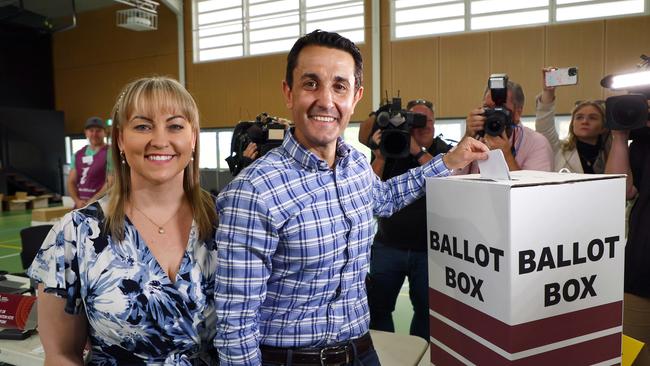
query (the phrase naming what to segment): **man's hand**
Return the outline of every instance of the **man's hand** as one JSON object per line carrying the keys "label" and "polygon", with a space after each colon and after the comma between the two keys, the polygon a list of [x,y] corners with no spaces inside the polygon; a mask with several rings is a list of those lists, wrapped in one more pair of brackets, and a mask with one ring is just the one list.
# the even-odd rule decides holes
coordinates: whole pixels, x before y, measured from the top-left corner
{"label": "man's hand", "polygon": [[250,142],[246,148],[243,152],[243,156],[251,159],[252,160],[256,159],[259,153],[258,152],[256,143]]}
{"label": "man's hand", "polygon": [[483,143],[471,137],[464,137],[459,143],[446,154],[443,157],[443,161],[448,169],[459,169],[463,168],[475,160],[486,160],[488,156],[487,152],[489,151],[488,147]]}
{"label": "man's hand", "polygon": [[471,111],[468,116],[466,120],[466,127],[465,136],[475,138],[479,132],[484,130],[484,127],[486,118],[483,114],[484,110],[481,106]]}
{"label": "man's hand", "polygon": [[482,142],[484,142],[490,150],[502,149],[504,156],[511,153],[511,145],[510,140],[507,135],[505,129],[500,136],[494,136],[487,134],[483,137]]}
{"label": "man's hand", "polygon": [[379,159],[384,160],[384,158],[379,147],[381,139],[382,131],[380,128],[373,133],[371,140],[377,148],[373,150],[372,149],[373,156],[374,154],[375,159]]}

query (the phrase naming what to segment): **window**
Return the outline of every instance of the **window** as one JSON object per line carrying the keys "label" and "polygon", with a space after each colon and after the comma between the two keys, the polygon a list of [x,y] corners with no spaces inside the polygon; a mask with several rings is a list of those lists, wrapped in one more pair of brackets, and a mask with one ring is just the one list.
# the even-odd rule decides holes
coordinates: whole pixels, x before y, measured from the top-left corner
{"label": "window", "polygon": [[391,26],[393,39],[491,29],[495,29],[537,24],[543,24],[635,14],[649,13],[649,9],[645,9],[645,0],[485,0],[391,0],[391,12],[393,19]]}
{"label": "window", "polygon": [[193,0],[193,16],[194,62],[199,62],[288,51],[298,37],[316,29],[335,31],[357,43],[364,43],[364,0]]}

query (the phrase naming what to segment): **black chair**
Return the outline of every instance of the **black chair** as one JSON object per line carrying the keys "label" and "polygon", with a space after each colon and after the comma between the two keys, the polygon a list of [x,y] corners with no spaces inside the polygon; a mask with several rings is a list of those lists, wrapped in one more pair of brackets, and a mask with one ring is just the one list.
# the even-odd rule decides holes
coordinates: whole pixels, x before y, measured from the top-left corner
{"label": "black chair", "polygon": [[54,225],[40,225],[25,228],[20,231],[20,235],[22,244],[22,249],[20,255],[23,269],[26,270],[30,266],[34,259],[44,240]]}

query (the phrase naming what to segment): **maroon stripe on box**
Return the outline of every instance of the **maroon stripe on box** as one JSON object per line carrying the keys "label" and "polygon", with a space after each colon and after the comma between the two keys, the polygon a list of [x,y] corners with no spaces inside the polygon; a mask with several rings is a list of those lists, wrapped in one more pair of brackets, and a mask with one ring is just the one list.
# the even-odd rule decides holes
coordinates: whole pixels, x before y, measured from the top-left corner
{"label": "maroon stripe on box", "polygon": [[429,288],[429,303],[431,309],[492,343],[502,349],[510,353],[514,353],[571,338],[615,327],[622,325],[622,301],[615,302],[520,324],[514,325],[509,325],[436,290]]}
{"label": "maroon stripe on box", "polygon": [[[621,356],[621,349],[622,335],[618,333],[582,342],[515,360],[509,360],[499,354],[439,320],[431,316],[430,320],[431,328],[435,332],[433,337],[471,362],[477,365],[537,366],[542,365],[570,365],[575,366],[588,365],[613,359]],[[433,342],[431,346],[432,361],[437,364],[437,360],[447,360],[444,356],[437,353],[446,351],[439,349],[436,353],[436,360],[434,360]],[[448,354],[446,357],[456,358]],[[446,365],[446,361],[439,364]],[[453,362],[448,364],[455,365]]]}
{"label": "maroon stripe on box", "polygon": [[434,344],[432,342],[430,345],[430,362],[437,366],[439,365],[442,366],[465,366],[463,362],[460,361],[456,358]]}

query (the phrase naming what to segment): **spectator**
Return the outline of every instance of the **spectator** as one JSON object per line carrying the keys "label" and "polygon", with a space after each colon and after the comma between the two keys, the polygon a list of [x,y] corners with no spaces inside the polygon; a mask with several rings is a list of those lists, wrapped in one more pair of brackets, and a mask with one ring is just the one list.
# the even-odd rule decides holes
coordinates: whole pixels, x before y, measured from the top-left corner
{"label": "spectator", "polygon": [[109,147],[105,142],[106,133],[104,121],[98,117],[91,117],[86,121],[84,131],[89,144],[76,152],[71,164],[67,184],[68,192],[74,201],[76,209],[83,207],[88,203],[95,200],[103,194],[111,180],[110,172],[112,168],[110,161],[111,160]]}
{"label": "spectator", "polygon": [[[650,219],[650,120],[644,128],[632,132],[624,130],[612,130],[612,143],[606,166],[605,172],[609,174],[627,174],[627,180],[626,195],[627,199],[636,199],[629,214],[627,243],[625,249],[625,263],[623,333],[642,342],[646,343],[634,363],[635,366],[650,366],[650,352],[647,346],[650,342],[650,227],[648,223]],[[631,137],[632,141],[628,148],[628,141]],[[650,100],[648,104],[650,114]]]}
{"label": "spectator", "polygon": [[[529,170],[552,171],[553,154],[551,147],[546,139],[539,133],[522,125],[521,120],[525,99],[522,87],[515,82],[507,81],[507,99],[504,106],[510,110],[514,126],[508,126],[500,136],[491,136],[487,133],[480,139],[492,150],[501,149],[510,171],[523,170]],[[465,136],[478,137],[484,129],[485,122],[484,107],[494,108],[495,104],[491,97],[490,89],[487,89],[484,98],[483,107],[479,107],[471,111],[466,120],[466,129]],[[478,165],[474,163],[464,169],[460,170],[456,174],[478,173]]]}
{"label": "spectator", "polygon": [[558,171],[564,169],[574,173],[602,174],[605,169],[608,148],[609,144],[609,131],[604,127],[605,113],[603,101],[590,100],[577,102],[571,114],[568,136],[567,140],[560,140],[555,125],[555,87],[548,87],[544,86],[541,94],[536,97],[536,130],[547,138],[555,154],[554,165],[554,170]]}
{"label": "spectator", "polygon": [[289,53],[283,90],[286,104],[292,113],[295,128],[286,134],[282,146],[271,151],[255,161],[222,190],[217,201],[220,224],[217,234],[218,255],[216,296],[217,310],[217,336],[214,341],[219,351],[221,366],[275,364],[323,365],[379,365],[368,331],[369,318],[364,281],[367,272],[373,215],[387,216],[423,195],[424,177],[448,175],[450,169],[462,167],[477,158],[486,158],[487,147],[471,138],[463,139],[453,151],[384,183],[373,173],[365,157],[343,141],[341,137],[363,92],[361,76],[363,71],[361,53],[354,43],[337,34],[318,30],[299,38]]}
{"label": "spectator", "polygon": [[214,290],[216,255],[214,233],[217,222],[214,200],[199,186],[199,124],[197,107],[189,93],[175,80],[155,77],[137,80],[127,85],[116,103],[113,115],[114,157],[116,181],[105,198],[65,215],[52,229],[29,270],[29,275],[38,282],[38,328],[45,352],[45,365],[82,365],[84,346],[88,337],[91,348],[89,365],[174,365],[189,366],[214,364],[216,351],[210,347],[215,331]]}
{"label": "spectator", "polygon": [[[370,328],[385,331],[394,332],[393,313],[399,293],[404,281],[408,276],[409,288],[409,295],[414,311],[410,326],[410,334],[429,340],[428,272],[427,243],[426,198],[423,196],[390,217],[378,217],[378,230],[371,249],[370,272],[368,280],[368,300],[370,312]],[[372,165],[374,172],[384,181],[404,173],[410,169],[426,163],[438,154],[448,152],[451,146],[446,143],[439,137],[435,137],[435,124],[433,103],[417,98],[407,104],[407,110],[427,116],[427,123],[423,128],[411,128],[410,156],[403,158],[385,158],[378,147],[381,139],[379,131],[375,132],[370,145],[374,147]],[[359,141],[365,144],[368,140],[368,134],[375,122],[375,115],[371,115],[361,126]],[[360,135],[362,131],[366,132],[365,136]]]}

